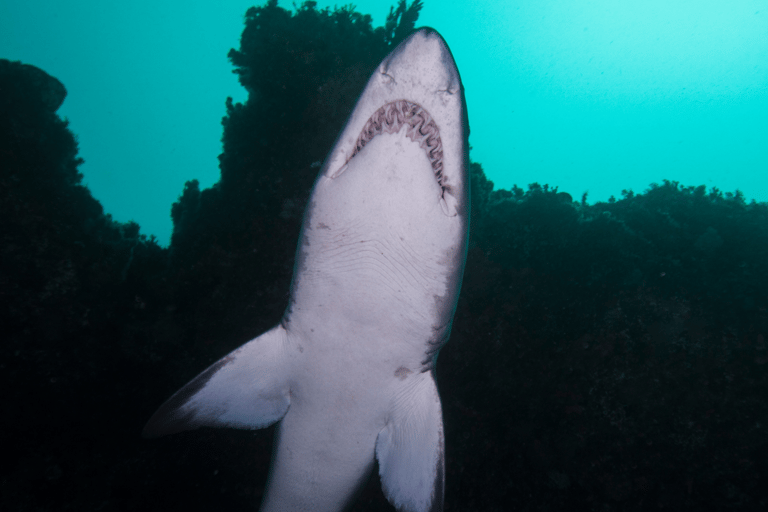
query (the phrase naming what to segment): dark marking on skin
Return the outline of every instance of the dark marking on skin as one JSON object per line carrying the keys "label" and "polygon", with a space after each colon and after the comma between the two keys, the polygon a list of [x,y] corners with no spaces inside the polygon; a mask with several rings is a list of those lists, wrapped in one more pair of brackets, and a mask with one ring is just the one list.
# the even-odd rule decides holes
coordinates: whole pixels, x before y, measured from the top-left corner
{"label": "dark marking on skin", "polygon": [[[425,356],[421,363],[422,365],[421,374],[434,369],[439,351],[447,342],[450,336],[452,324],[453,311],[450,311],[448,316],[449,322],[443,326],[432,325],[433,336],[427,340],[426,345]],[[445,313],[439,311],[440,316],[445,317]]]}
{"label": "dark marking on skin", "polygon": [[280,321],[280,324],[283,329],[288,330],[290,323],[291,307],[290,303],[289,305],[284,313],[284,314]]}
{"label": "dark marking on skin", "polygon": [[286,330],[288,330],[290,324],[292,312],[293,312],[293,307],[295,303],[295,299],[291,298],[287,307],[280,322],[281,326]]}
{"label": "dark marking on skin", "polygon": [[409,374],[414,373],[409,369],[403,366],[401,366],[394,372],[394,376],[400,379],[401,381],[406,379]]}
{"label": "dark marking on skin", "polygon": [[203,389],[212,377],[222,368],[235,360],[235,354],[230,354],[209,367],[176,393],[158,409],[150,419],[142,432],[142,436],[146,438],[153,438],[188,430],[199,428],[200,425],[195,422],[197,412],[194,408],[184,412],[180,411],[199,391]]}
{"label": "dark marking on skin", "polygon": [[303,353],[304,349],[303,346],[299,345],[298,344],[298,349],[300,353]]}
{"label": "dark marking on skin", "polygon": [[330,227],[324,223],[322,222],[321,222],[315,227],[318,229],[325,229],[330,230]]}

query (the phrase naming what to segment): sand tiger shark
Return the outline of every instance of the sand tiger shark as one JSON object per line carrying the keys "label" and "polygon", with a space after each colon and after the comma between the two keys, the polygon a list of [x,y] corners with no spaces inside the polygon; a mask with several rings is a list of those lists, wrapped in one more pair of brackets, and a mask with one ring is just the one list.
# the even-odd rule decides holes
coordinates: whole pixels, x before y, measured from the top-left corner
{"label": "sand tiger shark", "polygon": [[306,209],[297,249],[289,303],[280,324],[214,363],[164,403],[145,426],[144,436],[155,437],[204,426],[258,429],[279,421],[270,475],[261,511],[339,511],[349,506],[377,460],[384,494],[398,512],[442,511],[444,488],[444,442],[441,404],[434,379],[437,353],[448,340],[463,274],[469,228],[468,121],[463,88],[455,62],[443,38],[433,29],[423,28],[413,33],[384,59],[373,74],[320,171]]}

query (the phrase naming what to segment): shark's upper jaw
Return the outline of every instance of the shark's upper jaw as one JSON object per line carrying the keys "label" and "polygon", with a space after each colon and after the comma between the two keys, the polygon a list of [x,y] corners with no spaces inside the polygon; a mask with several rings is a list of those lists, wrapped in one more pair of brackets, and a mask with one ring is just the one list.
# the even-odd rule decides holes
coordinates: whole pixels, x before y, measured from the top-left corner
{"label": "shark's upper jaw", "polygon": [[405,127],[409,138],[419,143],[425,151],[432,164],[435,178],[443,192],[439,198],[443,212],[449,216],[455,216],[463,212],[468,206],[466,175],[468,163],[468,149],[466,139],[469,130],[463,89],[457,68],[449,49],[440,35],[431,28],[422,28],[400,44],[380,65],[369,81],[345,127],[325,163],[322,174],[334,179],[345,171],[350,160],[374,137],[380,133],[393,133]]}

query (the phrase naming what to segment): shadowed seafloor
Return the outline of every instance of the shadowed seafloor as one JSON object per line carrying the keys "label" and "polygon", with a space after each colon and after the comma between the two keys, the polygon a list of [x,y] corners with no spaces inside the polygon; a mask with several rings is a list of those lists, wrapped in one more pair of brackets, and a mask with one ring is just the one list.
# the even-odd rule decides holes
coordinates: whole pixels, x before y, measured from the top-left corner
{"label": "shadowed seafloor", "polygon": [[[268,472],[273,428],[254,432],[204,429],[150,441],[140,439],[141,427],[161,402],[211,362],[279,321],[286,303],[302,212],[317,170],[375,65],[415,24],[419,7],[394,12],[387,26],[373,30],[369,19],[349,9],[319,11],[307,3],[294,15],[272,4],[249,10],[240,48],[229,56],[250,96],[245,104],[226,103],[220,182],[206,191],[189,181],[172,210],[174,233],[168,250],[139,234],[139,225],[115,223],[81,183],[76,139],[56,113],[67,92],[58,80],[31,66],[0,60],[0,317],[3,327],[0,357],[3,397],[0,507],[4,510],[254,510],[259,504]],[[669,182],[595,206],[544,185],[495,191],[478,163],[472,165],[472,217],[470,249],[452,336],[438,360],[438,383],[443,401],[446,449],[446,511],[531,510],[764,510],[768,504],[768,376],[768,204],[746,204],[742,196]],[[354,510],[390,510],[373,475]]]}

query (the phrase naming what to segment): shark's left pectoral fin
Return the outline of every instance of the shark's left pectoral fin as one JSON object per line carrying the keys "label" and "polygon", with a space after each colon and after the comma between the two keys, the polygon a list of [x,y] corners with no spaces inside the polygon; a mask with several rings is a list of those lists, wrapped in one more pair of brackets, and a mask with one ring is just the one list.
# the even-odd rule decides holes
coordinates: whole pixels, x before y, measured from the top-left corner
{"label": "shark's left pectoral fin", "polygon": [[287,411],[290,401],[285,350],[287,335],[285,330],[279,325],[240,347],[212,365],[178,391],[160,407],[150,419],[143,430],[144,437],[157,437],[203,426],[251,429],[263,428],[281,419]]}
{"label": "shark's left pectoral fin", "polygon": [[385,428],[379,433],[376,444],[376,453],[384,494],[399,512],[437,512],[443,510],[444,480],[444,446],[441,404],[432,374],[428,372],[413,377],[414,385],[404,387],[403,391],[397,398],[395,405]]}

